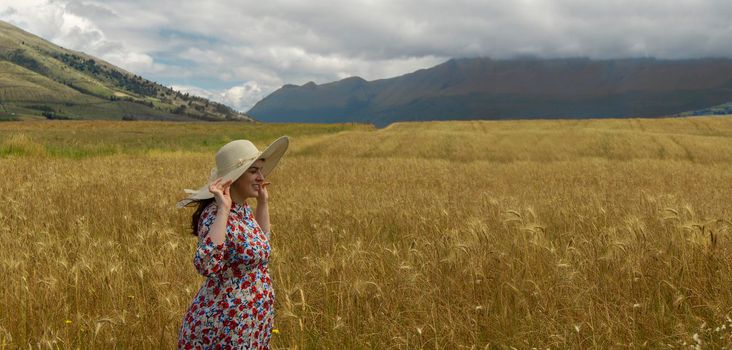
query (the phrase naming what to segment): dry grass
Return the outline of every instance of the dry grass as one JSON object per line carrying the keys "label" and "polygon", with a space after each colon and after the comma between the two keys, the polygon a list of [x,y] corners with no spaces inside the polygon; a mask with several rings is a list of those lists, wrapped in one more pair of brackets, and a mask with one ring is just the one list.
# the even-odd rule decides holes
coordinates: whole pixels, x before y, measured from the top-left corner
{"label": "dry grass", "polygon": [[[271,269],[277,295],[274,348],[555,348],[729,348],[732,334],[732,221],[732,118],[699,118],[659,120],[472,122],[401,124],[381,130],[345,126],[337,130],[275,125],[244,130],[267,135],[287,132],[293,136],[292,150],[272,177],[273,259]],[[0,348],[172,348],[181,318],[201,280],[191,263],[195,240],[185,229],[191,212],[174,210],[183,188],[201,183],[209,171],[217,134],[236,135],[221,124],[197,124],[185,143],[158,141],[181,131],[161,123],[144,124],[160,137],[154,141],[124,136],[135,124],[115,123],[116,135],[107,123],[89,123],[75,132],[104,135],[97,144],[115,151],[95,153],[94,143],[39,123],[0,124],[0,198],[4,204],[0,214],[0,272],[5,280],[0,292]]]}

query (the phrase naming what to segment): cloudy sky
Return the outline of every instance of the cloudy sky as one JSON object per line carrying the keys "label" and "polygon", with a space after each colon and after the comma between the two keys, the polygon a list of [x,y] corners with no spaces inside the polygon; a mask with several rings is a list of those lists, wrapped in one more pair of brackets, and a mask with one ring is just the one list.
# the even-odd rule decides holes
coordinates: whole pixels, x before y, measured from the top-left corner
{"label": "cloudy sky", "polygon": [[477,57],[508,58],[520,56],[613,58],[626,57],[688,58],[712,56],[732,57],[732,0],[353,0],[266,0],[0,0],[0,18],[62,46],[94,55],[142,76],[172,87],[223,102],[244,112],[260,99],[284,84],[324,83],[355,75],[370,80],[395,76],[432,66],[453,57]]}

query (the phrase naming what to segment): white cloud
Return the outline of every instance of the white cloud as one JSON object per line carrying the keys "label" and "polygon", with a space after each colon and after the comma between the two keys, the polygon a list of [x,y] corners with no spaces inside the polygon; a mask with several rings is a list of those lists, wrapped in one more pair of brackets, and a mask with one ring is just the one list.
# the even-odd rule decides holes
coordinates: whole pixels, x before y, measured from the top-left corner
{"label": "white cloud", "polygon": [[[58,45],[97,56],[123,68],[139,74],[163,70],[161,65],[155,63],[151,55],[141,52],[132,51],[121,42],[116,40],[109,40],[105,34],[95,22],[98,18],[79,15],[69,10],[74,7],[79,8],[80,4],[46,0],[6,0],[0,9],[0,13],[8,14],[0,18],[11,23],[19,26],[25,30],[44,38]],[[97,13],[114,14],[104,6],[86,4],[84,8],[93,10]]]}
{"label": "white cloud", "polygon": [[144,0],[4,0],[0,8],[0,18],[62,45],[99,56],[132,71],[163,83],[203,87],[221,101],[241,109],[285,83],[301,84],[311,80],[319,84],[354,75],[370,80],[395,76],[431,66],[452,57],[486,56],[500,58],[528,55],[543,57],[581,56],[595,58],[609,58],[651,56],[663,58],[689,58],[705,56],[732,57],[732,2],[725,0],[626,0],[604,1],[570,0],[356,0],[345,2],[338,0],[301,1],[283,0],[258,1],[250,0],[161,0],[152,2]]}
{"label": "white cloud", "polygon": [[257,82],[249,81],[241,85],[234,86],[230,88],[221,90],[214,90],[212,91],[193,86],[177,85],[172,86],[173,89],[186,93],[206,98],[230,106],[235,109],[244,112],[252,107],[267,94],[280,86],[267,86],[263,89]]}
{"label": "white cloud", "polygon": [[245,111],[252,107],[257,102],[265,96],[265,93],[259,85],[255,82],[248,82],[243,85],[233,87],[221,93],[223,103],[228,105],[235,106],[236,109]]}

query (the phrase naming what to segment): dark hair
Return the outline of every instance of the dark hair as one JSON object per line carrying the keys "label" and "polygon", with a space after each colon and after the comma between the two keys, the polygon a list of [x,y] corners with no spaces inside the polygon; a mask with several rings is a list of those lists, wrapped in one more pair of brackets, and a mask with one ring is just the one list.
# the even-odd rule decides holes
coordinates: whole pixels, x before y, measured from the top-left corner
{"label": "dark hair", "polygon": [[214,198],[202,199],[204,200],[195,201],[197,206],[197,207],[191,218],[191,222],[192,234],[198,238],[198,223],[200,219],[201,215],[205,208],[215,200]]}

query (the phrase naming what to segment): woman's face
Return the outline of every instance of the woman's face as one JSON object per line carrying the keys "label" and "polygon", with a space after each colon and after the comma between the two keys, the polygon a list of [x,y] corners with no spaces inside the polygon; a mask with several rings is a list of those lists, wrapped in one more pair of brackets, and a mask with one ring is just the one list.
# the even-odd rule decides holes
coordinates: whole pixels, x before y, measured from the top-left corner
{"label": "woman's face", "polygon": [[243,199],[256,197],[258,196],[261,183],[264,182],[264,177],[261,170],[265,160],[258,160],[243,173],[232,185],[233,190],[237,192]]}

